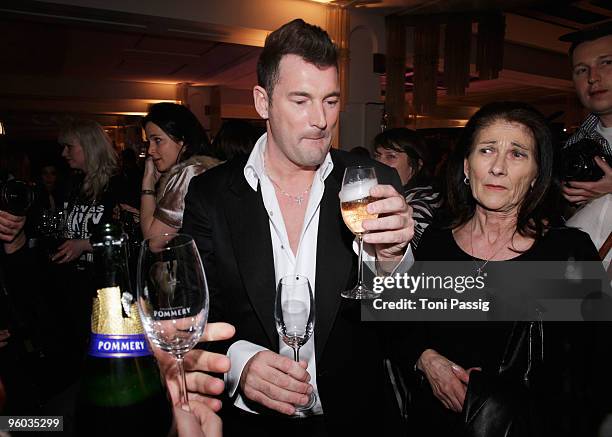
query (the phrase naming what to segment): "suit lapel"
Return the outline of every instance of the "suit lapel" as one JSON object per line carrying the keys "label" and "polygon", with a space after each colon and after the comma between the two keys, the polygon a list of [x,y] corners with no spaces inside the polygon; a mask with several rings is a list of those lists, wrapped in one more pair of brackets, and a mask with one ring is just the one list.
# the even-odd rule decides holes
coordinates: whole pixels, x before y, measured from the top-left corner
{"label": "suit lapel", "polygon": [[317,246],[315,299],[316,311],[315,336],[316,340],[316,361],[319,362],[331,331],[342,300],[341,293],[349,282],[353,262],[352,249],[352,235],[344,225],[341,215],[338,195],[340,188],[344,168],[334,161],[334,171],[326,178],[324,194],[320,205],[320,209]]}
{"label": "suit lapel", "polygon": [[275,328],[274,312],[275,290],[275,278],[272,246],[268,216],[264,206],[260,188],[255,193],[247,183],[242,173],[243,166],[238,166],[230,185],[228,196],[227,218],[233,247],[236,254],[237,261],[243,285],[260,322],[264,328],[269,341],[271,350],[278,351],[278,335]]}

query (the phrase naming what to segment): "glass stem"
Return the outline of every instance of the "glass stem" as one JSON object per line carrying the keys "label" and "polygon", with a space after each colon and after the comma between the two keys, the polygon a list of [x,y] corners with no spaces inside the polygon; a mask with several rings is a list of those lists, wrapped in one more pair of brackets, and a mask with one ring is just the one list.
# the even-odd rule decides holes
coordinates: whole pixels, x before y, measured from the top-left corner
{"label": "glass stem", "polygon": [[357,287],[362,287],[363,285],[363,275],[362,264],[363,242],[363,235],[359,233],[358,238],[359,243],[358,262],[358,278]]}
{"label": "glass stem", "polygon": [[186,381],[186,377],[184,368],[184,364],[183,355],[176,356],[176,361],[178,373],[179,385],[179,397],[180,407],[186,411],[190,411],[187,394]]}
{"label": "glass stem", "polygon": [[299,362],[299,348],[293,348],[294,356],[294,361]]}

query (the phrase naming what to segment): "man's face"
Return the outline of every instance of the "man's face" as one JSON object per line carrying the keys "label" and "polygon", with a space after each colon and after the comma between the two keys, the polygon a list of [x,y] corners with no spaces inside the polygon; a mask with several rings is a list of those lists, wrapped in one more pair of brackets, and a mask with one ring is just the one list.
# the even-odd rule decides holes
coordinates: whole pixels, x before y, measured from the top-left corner
{"label": "man's face", "polygon": [[573,70],[573,80],[579,98],[585,108],[598,115],[608,115],[612,114],[612,34],[595,40],[582,43],[575,48],[572,58]]}
{"label": "man's face", "polygon": [[273,89],[272,99],[268,99],[263,89],[256,86],[255,93],[256,108],[261,116],[268,119],[268,147],[272,148],[298,167],[315,167],[321,164],[330,148],[333,132],[338,120],[339,108],[339,91],[338,73],[335,66],[319,68],[296,55],[285,55],[281,60],[278,72],[278,80]]}

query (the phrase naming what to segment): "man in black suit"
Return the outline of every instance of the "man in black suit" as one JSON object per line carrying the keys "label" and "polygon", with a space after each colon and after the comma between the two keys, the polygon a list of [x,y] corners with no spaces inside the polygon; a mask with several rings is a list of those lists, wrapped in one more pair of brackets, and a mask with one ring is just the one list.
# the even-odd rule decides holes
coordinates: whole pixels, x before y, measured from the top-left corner
{"label": "man in black suit", "polygon": [[[389,403],[383,364],[386,338],[375,325],[360,322],[359,301],[341,299],[340,293],[355,284],[357,261],[354,248],[354,238],[342,221],[338,195],[346,166],[363,164],[375,167],[380,184],[370,189],[370,195],[378,200],[368,205],[369,213],[380,215],[377,219],[364,221],[366,250],[388,269],[410,262],[409,241],[414,233],[411,212],[402,195],[399,178],[393,170],[374,161],[329,148],[339,115],[339,89],[336,48],[324,30],[296,19],[268,35],[258,63],[258,85],[253,89],[255,109],[266,122],[267,132],[258,141],[249,157],[235,159],[193,179],[186,198],[183,232],[194,236],[205,265],[211,297],[210,320],[231,322],[236,328],[234,342],[226,349],[233,368],[226,374],[227,401],[222,412],[225,435],[332,435],[340,431],[363,435],[395,435],[399,414],[397,407]],[[276,285],[281,277],[295,274],[307,275],[313,287],[316,317],[314,336],[300,350],[301,362],[291,360],[290,349],[280,341],[275,327],[274,304]],[[313,391],[318,399],[311,410],[294,419],[295,406],[305,404]]]}

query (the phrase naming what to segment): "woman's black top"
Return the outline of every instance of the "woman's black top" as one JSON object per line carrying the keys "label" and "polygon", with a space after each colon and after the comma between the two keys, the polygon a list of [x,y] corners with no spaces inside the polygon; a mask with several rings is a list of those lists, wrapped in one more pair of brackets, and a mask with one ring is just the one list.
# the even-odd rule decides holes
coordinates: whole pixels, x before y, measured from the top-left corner
{"label": "woman's black top", "polygon": [[[114,210],[119,203],[119,194],[121,191],[121,180],[116,176],[110,178],[109,182],[105,188],[96,198],[92,199],[85,198],[81,193],[82,185],[82,180],[78,183],[66,206],[66,221],[64,235],[65,239],[89,239],[92,233],[93,228],[97,225],[113,219]],[[80,261],[93,262],[92,254],[88,252],[84,252],[81,256]]]}
{"label": "woman's black top", "polygon": [[[588,234],[577,229],[566,227],[551,228],[543,237],[534,242],[531,248],[511,260],[516,261],[565,261],[572,255],[576,260],[591,261],[600,261],[597,251]],[[423,235],[421,243],[414,254],[416,260],[441,261],[471,261],[475,259],[466,253],[458,246],[450,229],[430,228]],[[490,261],[493,263],[501,261]]]}
{"label": "woman's black top", "polygon": [[[593,367],[584,365],[593,349],[601,346],[594,336],[600,337],[601,330],[596,329],[597,334],[592,334],[593,325],[585,322],[544,323],[544,361],[547,381],[543,382],[546,397],[545,408],[546,412],[542,412],[543,429],[563,435],[590,435],[594,423],[600,419],[606,407],[599,405],[586,406],[589,399],[596,399],[597,395],[593,391],[598,382],[593,376],[598,373]],[[480,367],[486,372],[497,373],[513,322],[423,322],[414,330],[414,344],[418,357],[426,349],[432,349],[464,368]],[[531,248],[515,257],[512,261],[565,261],[572,259],[579,261],[599,261],[598,253],[588,234],[574,228],[560,227],[550,229],[544,236],[534,242]],[[415,411],[414,417],[416,430],[434,435],[450,435],[456,428],[459,415],[447,410],[438,399],[434,398],[426,379],[414,399]],[[473,258],[458,246],[450,229],[441,229],[430,226],[425,232],[414,254],[417,261],[464,261],[473,264],[473,272],[486,261]],[[492,274],[505,261],[491,261],[484,269]],[[568,405],[575,405],[579,397],[584,401],[579,414],[577,408],[568,409]],[[503,278],[507,286],[512,283],[513,278]]]}

